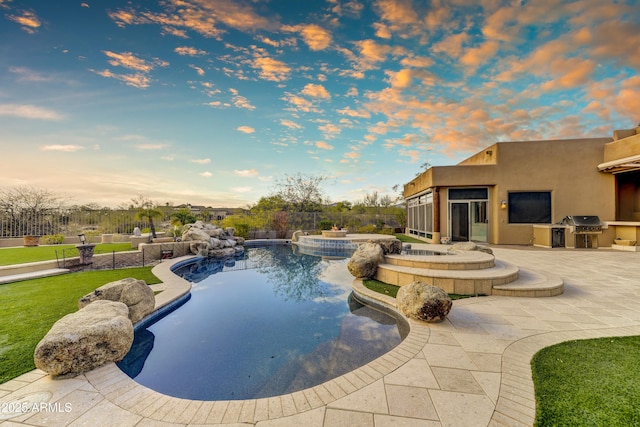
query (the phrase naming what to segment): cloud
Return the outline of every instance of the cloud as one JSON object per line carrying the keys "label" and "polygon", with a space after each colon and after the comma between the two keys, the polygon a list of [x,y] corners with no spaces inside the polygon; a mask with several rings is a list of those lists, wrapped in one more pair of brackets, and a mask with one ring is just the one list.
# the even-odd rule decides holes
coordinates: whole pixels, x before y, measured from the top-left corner
{"label": "cloud", "polygon": [[313,103],[305,98],[290,93],[286,93],[281,99],[286,101],[293,105],[295,109],[304,112],[318,112],[317,108],[314,107]]}
{"label": "cloud", "polygon": [[206,55],[207,53],[206,51],[192,47],[183,46],[181,47],[177,47],[173,50],[178,54],[184,56],[195,56]]}
{"label": "cloud", "polygon": [[237,130],[246,134],[250,134],[255,132],[255,129],[251,127],[247,126],[239,126],[237,129]]}
{"label": "cloud", "polygon": [[397,72],[389,71],[386,72],[389,77],[390,82],[392,87],[399,89],[404,89],[410,86],[412,79],[412,71],[409,69],[404,69]]}
{"label": "cloud", "polygon": [[341,133],[341,129],[339,126],[329,123],[328,124],[322,125],[317,128],[324,134],[325,138],[330,139]]}
{"label": "cloud", "polygon": [[150,62],[137,57],[130,52],[126,52],[118,53],[110,51],[102,51],[109,59],[108,63],[114,66],[120,66],[137,71],[148,73],[157,66],[165,67],[169,65],[168,62],[157,59],[157,58]]}
{"label": "cloud", "polygon": [[191,161],[192,163],[201,164],[207,164],[211,163],[211,159],[209,158],[205,158],[203,159],[192,159]]}
{"label": "cloud", "polygon": [[236,193],[247,193],[252,191],[253,189],[253,188],[249,186],[244,186],[246,187],[233,187],[231,190]]}
{"label": "cloud", "polygon": [[332,36],[327,30],[316,24],[306,24],[308,25],[284,26],[281,29],[286,32],[296,32],[300,34],[303,40],[311,50],[316,51],[327,49],[331,44],[332,40]]}
{"label": "cloud", "polygon": [[204,36],[219,39],[226,31],[225,27],[252,33],[258,30],[275,30],[280,25],[275,17],[265,17],[258,15],[250,5],[234,1],[220,0],[182,0],[173,2],[164,2],[160,4],[165,8],[162,12],[137,11],[132,8],[118,10],[109,13],[109,17],[118,25],[122,27],[129,25],[159,25],[163,32],[183,37],[187,37],[187,31],[194,31]]}
{"label": "cloud", "polygon": [[259,175],[258,171],[254,169],[248,169],[246,170],[234,170],[234,174],[238,176],[245,177],[254,177]]}
{"label": "cloud", "polygon": [[170,66],[168,62],[155,58],[151,62],[137,57],[130,52],[126,52],[118,53],[110,51],[102,51],[109,59],[109,64],[116,67],[121,67],[135,71],[135,74],[117,74],[107,69],[100,71],[90,70],[103,77],[118,79],[122,81],[126,84],[133,87],[144,89],[150,86],[150,80],[148,73],[157,67],[165,67]]}
{"label": "cloud", "polygon": [[301,125],[297,123],[290,120],[285,119],[281,119],[280,122],[280,124],[291,129],[301,129],[302,127]]}
{"label": "cloud", "polygon": [[317,148],[318,148],[326,150],[333,150],[334,148],[333,146],[327,143],[322,141],[319,141],[315,144]]}
{"label": "cloud", "polygon": [[378,0],[376,4],[380,17],[384,20],[388,22],[391,31],[400,31],[401,29],[419,24],[419,20],[417,12],[413,8],[410,0]]}
{"label": "cloud", "polygon": [[310,83],[305,86],[301,92],[301,94],[314,98],[326,99],[330,99],[331,96],[324,86],[318,84],[314,84]]}
{"label": "cloud", "polygon": [[41,25],[40,19],[36,15],[36,14],[30,11],[25,11],[20,15],[8,15],[7,18],[21,25],[23,30],[31,34],[35,33]]}
{"label": "cloud", "polygon": [[378,64],[385,61],[387,59],[387,55],[391,52],[391,47],[386,45],[379,44],[372,40],[366,40],[358,41],[354,43],[359,50],[360,56],[357,60],[358,69],[363,70],[371,70],[377,68]]}
{"label": "cloud", "polygon": [[45,120],[55,121],[62,120],[66,117],[58,112],[45,108],[33,105],[23,104],[0,104],[0,116],[8,116],[28,119]]}
{"label": "cloud", "polygon": [[201,68],[192,64],[189,64],[189,67],[193,69],[197,72],[198,75],[203,76],[205,75],[205,71]]}
{"label": "cloud", "polygon": [[167,144],[157,144],[147,143],[145,144],[137,144],[136,143],[135,148],[140,151],[150,151],[161,150],[165,148]]}
{"label": "cloud", "polygon": [[85,147],[77,145],[47,145],[42,147],[41,148],[42,151],[51,151],[70,152],[74,152],[82,150],[86,149],[85,148]]}
{"label": "cloud", "polygon": [[127,85],[141,89],[149,88],[151,79],[146,75],[141,73],[131,74],[116,74],[107,69],[100,71],[90,70],[103,77],[110,78],[122,81]]}
{"label": "cloud", "polygon": [[253,60],[252,64],[253,68],[258,70],[258,74],[261,79],[270,81],[279,82],[287,80],[291,71],[291,68],[281,61],[268,57],[258,57]]}
{"label": "cloud", "polygon": [[9,67],[9,72],[17,75],[17,81],[22,82],[49,82],[54,80],[54,77],[44,75],[25,67]]}
{"label": "cloud", "polygon": [[214,175],[211,172],[207,171],[200,173],[199,175],[203,177],[208,178]]}
{"label": "cloud", "polygon": [[370,118],[371,115],[368,111],[362,110],[359,111],[353,110],[349,107],[344,107],[346,108],[337,110],[338,113],[342,115],[346,115],[352,117],[366,118]]}

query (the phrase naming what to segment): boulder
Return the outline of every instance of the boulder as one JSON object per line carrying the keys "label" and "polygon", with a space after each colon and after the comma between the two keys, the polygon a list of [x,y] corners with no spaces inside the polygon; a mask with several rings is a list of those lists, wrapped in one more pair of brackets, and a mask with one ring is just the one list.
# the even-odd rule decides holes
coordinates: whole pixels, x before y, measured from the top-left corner
{"label": "boulder", "polygon": [[436,322],[444,320],[450,311],[452,306],[452,300],[442,288],[416,281],[408,285],[402,286],[399,290],[396,297],[397,306],[407,317],[428,322]]}
{"label": "boulder", "polygon": [[401,254],[402,250],[402,242],[397,239],[391,239],[387,240],[381,240],[377,242],[381,247],[384,255],[393,254]]}
{"label": "boulder", "polygon": [[94,301],[101,300],[119,301],[125,304],[129,308],[128,315],[132,323],[136,323],[151,313],[152,313],[155,307],[155,297],[152,289],[148,286],[144,280],[138,280],[134,278],[126,278],[120,280],[108,283],[81,298],[78,302],[78,307],[81,309]]}
{"label": "boulder", "polygon": [[211,236],[205,231],[203,229],[192,226],[184,231],[182,235],[182,241],[203,241],[207,242],[210,240]]}
{"label": "boulder", "polygon": [[204,257],[208,256],[209,250],[211,248],[211,244],[209,242],[203,241],[192,241],[190,244],[190,252],[196,255],[202,256]]}
{"label": "boulder", "polygon": [[128,317],[128,308],[124,303],[104,300],[99,300],[88,305],[76,312],[65,316],[56,322],[42,340],[37,344],[34,354],[34,360],[36,367],[56,377],[69,377],[91,370],[106,363],[119,361],[127,354],[133,342],[134,334],[133,324]]}
{"label": "boulder", "polygon": [[493,254],[492,250],[485,246],[478,245],[473,242],[460,242],[453,244],[449,250],[468,251],[479,251],[484,252],[489,254]]}
{"label": "boulder", "polygon": [[371,242],[367,242],[359,246],[355,251],[349,261],[347,266],[350,273],[357,278],[367,278],[372,277],[376,274],[377,266],[383,261],[383,250],[379,244]]}

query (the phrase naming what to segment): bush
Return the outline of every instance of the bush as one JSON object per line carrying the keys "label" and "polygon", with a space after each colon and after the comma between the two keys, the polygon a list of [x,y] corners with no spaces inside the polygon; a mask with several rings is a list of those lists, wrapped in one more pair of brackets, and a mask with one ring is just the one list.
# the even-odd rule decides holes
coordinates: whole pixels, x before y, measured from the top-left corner
{"label": "bush", "polygon": [[357,232],[359,233],[368,234],[376,233],[377,231],[376,225],[370,224],[368,225],[367,225],[359,227]]}
{"label": "bush", "polygon": [[318,224],[320,230],[329,230],[332,228],[333,224],[333,222],[329,220],[320,220]]}
{"label": "bush", "polygon": [[42,236],[42,243],[46,245],[61,244],[64,242],[65,236],[62,234],[55,234],[53,235],[48,235]]}

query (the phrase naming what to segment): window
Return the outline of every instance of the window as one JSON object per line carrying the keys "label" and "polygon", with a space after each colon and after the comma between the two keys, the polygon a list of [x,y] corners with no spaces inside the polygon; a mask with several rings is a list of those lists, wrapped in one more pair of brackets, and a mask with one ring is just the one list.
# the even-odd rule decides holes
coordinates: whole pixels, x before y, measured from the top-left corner
{"label": "window", "polygon": [[484,200],[488,199],[488,192],[487,188],[453,188],[449,190],[449,200]]}
{"label": "window", "polygon": [[542,224],[551,224],[551,192],[512,192],[508,193],[508,213],[509,223],[516,224]]}

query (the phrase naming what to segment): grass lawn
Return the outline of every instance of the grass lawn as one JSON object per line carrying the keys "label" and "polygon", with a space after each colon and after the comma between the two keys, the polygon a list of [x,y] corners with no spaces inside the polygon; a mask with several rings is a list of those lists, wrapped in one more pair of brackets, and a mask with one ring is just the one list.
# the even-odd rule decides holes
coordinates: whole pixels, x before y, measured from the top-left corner
{"label": "grass lawn", "polygon": [[33,357],[35,347],[56,321],[65,315],[78,310],[77,301],[83,296],[106,283],[128,277],[143,279],[148,285],[161,282],[151,272],[151,267],[125,269],[81,272],[0,285],[0,299],[1,303],[0,318],[0,384],[35,368]]}
{"label": "grass lawn", "polygon": [[569,341],[540,350],[531,360],[537,408],[536,413],[536,426],[621,426],[640,426],[640,354],[640,336],[631,336]]}
{"label": "grass lawn", "polygon": [[399,233],[395,233],[397,234],[394,234],[396,238],[404,243],[428,243],[428,242],[411,237],[404,234]]}
{"label": "grass lawn", "polygon": [[[374,279],[365,279],[363,282],[364,286],[373,291],[390,296],[396,299],[397,293],[400,288],[399,286],[393,285],[378,281]],[[452,300],[471,298],[467,295],[452,294],[448,294]]]}
{"label": "grass lawn", "polygon": [[[75,249],[75,245],[71,244],[65,245],[51,245],[31,247],[5,248],[0,248],[0,266],[51,260],[56,260],[56,251],[58,251],[58,257],[62,257],[62,249]],[[125,243],[97,244],[93,253],[110,253],[114,251],[119,252],[132,250],[130,241]]]}

